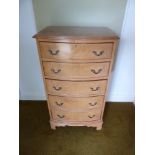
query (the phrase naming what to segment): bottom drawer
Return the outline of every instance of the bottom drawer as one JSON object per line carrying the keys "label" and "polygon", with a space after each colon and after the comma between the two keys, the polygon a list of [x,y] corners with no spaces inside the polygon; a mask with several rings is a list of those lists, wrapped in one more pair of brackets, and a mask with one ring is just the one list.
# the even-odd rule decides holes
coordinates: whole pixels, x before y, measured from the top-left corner
{"label": "bottom drawer", "polygon": [[53,109],[52,111],[52,115],[54,120],[62,121],[66,120],[67,121],[91,121],[98,120],[100,119],[101,109],[93,109],[88,111],[82,112],[67,112],[57,109]]}

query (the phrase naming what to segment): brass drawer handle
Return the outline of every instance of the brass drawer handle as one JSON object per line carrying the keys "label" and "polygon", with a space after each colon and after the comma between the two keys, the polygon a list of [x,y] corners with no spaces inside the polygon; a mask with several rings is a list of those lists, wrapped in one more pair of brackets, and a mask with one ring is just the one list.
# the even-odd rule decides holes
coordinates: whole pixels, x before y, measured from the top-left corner
{"label": "brass drawer handle", "polygon": [[92,88],[93,87],[89,88],[93,91],[96,91],[100,89],[100,87]]}
{"label": "brass drawer handle", "polygon": [[64,118],[66,116],[62,115],[56,115],[60,118]]}
{"label": "brass drawer handle", "polygon": [[53,86],[54,90],[58,91],[62,89],[62,87],[57,87]]}
{"label": "brass drawer handle", "polygon": [[51,69],[52,72],[56,74],[60,72],[61,70],[62,69],[54,70],[56,69]]}
{"label": "brass drawer handle", "polygon": [[89,105],[93,106],[97,105],[97,102],[93,103],[89,103]]}
{"label": "brass drawer handle", "polygon": [[51,55],[57,55],[60,51],[59,50],[53,51],[50,49],[48,50]]}
{"label": "brass drawer handle", "polygon": [[64,104],[62,103],[58,103],[56,100],[55,104],[59,106],[62,106]]}
{"label": "brass drawer handle", "polygon": [[93,69],[91,69],[91,72],[95,74],[99,74],[102,70],[103,69],[99,69],[98,71],[96,71]]}
{"label": "brass drawer handle", "polygon": [[96,116],[94,115],[90,116],[90,115],[87,116],[90,118],[92,118]]}
{"label": "brass drawer handle", "polygon": [[91,51],[97,56],[101,56],[104,52],[105,51],[96,52],[98,51]]}

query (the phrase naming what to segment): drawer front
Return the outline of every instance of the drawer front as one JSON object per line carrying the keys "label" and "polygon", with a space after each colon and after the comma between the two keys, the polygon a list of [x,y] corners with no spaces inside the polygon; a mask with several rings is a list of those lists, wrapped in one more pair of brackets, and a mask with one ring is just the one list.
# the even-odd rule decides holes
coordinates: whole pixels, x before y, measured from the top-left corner
{"label": "drawer front", "polygon": [[41,52],[41,56],[42,58],[53,59],[65,59],[74,60],[78,60],[87,59],[85,60],[100,59],[111,58],[112,56],[113,43],[94,44],[77,44],[59,43],[53,43],[41,42],[40,44]]}
{"label": "drawer front", "polygon": [[110,63],[109,62],[101,63],[65,63],[47,62],[43,62],[44,72],[45,76],[51,76],[52,78],[65,79],[86,79],[91,78],[106,77],[108,76]]}
{"label": "drawer front", "polygon": [[63,121],[91,121],[98,120],[100,119],[101,111],[100,109],[95,109],[83,112],[67,112],[60,110],[56,109],[58,110],[54,110],[53,109],[52,114],[54,120],[65,122]]}
{"label": "drawer front", "polygon": [[107,80],[90,81],[86,81],[82,82],[78,81],[67,81],[51,80],[47,79],[46,81],[47,89],[48,93],[55,95],[63,96],[67,95],[68,96],[78,96],[76,97],[85,96],[100,95],[104,95],[105,93],[107,82]]}
{"label": "drawer front", "polygon": [[58,108],[68,111],[68,110],[71,111],[80,111],[90,109],[96,108],[100,108],[102,106],[103,102],[104,96],[100,96],[90,97],[89,98],[85,97],[81,98],[73,97],[68,97],[52,96],[50,95],[48,96],[51,108]]}

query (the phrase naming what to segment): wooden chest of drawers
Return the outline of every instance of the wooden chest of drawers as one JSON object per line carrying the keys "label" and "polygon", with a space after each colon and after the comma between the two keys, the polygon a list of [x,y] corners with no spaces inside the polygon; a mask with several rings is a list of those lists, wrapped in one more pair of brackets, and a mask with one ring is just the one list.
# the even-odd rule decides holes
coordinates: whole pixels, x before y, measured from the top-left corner
{"label": "wooden chest of drawers", "polygon": [[102,128],[103,118],[102,120],[105,105],[105,101],[106,97],[110,74],[112,67],[115,52],[117,44],[119,38],[110,30],[108,28],[98,27],[48,27],[38,33],[33,37],[37,39],[37,43],[44,82],[48,102],[48,106],[50,117],[50,124],[52,129],[55,129],[56,126],[88,126],[96,127],[98,131]]}

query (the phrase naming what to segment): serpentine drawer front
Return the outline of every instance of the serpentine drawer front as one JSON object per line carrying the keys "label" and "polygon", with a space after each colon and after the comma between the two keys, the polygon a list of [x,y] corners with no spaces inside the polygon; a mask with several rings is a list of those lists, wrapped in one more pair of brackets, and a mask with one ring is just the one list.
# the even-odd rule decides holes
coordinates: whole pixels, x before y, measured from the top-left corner
{"label": "serpentine drawer front", "polygon": [[51,109],[53,108],[57,108],[61,109],[65,111],[69,111],[67,110],[74,112],[75,110],[75,112],[79,111],[78,112],[87,110],[97,108],[101,108],[102,106],[102,105],[104,98],[103,96],[84,97],[67,97],[61,96],[49,95],[48,98],[49,96],[49,101]]}
{"label": "serpentine drawer front", "polygon": [[42,58],[57,59],[69,59],[73,60],[88,59],[88,60],[95,59],[101,59],[110,58],[112,57],[112,53],[113,45],[112,43],[96,44],[78,44],[60,43],[51,43],[41,42],[40,44],[41,52],[41,56]]}
{"label": "serpentine drawer front", "polygon": [[101,27],[55,27],[51,26],[46,28],[39,32],[33,37],[36,38],[37,43],[44,82],[47,97],[49,113],[50,117],[50,124],[52,129],[56,129],[57,126],[81,126],[96,127],[97,130],[102,130],[104,107],[105,109],[105,103],[110,76],[111,71],[115,52],[119,39],[112,31],[107,28]]}
{"label": "serpentine drawer front", "polygon": [[72,79],[82,79],[80,80],[87,79],[91,79],[89,78],[96,79],[103,79],[103,77],[108,77],[108,75],[110,64],[109,62],[99,63],[68,63],[50,62],[43,62],[44,74],[46,76],[48,76],[52,78],[59,79],[67,79],[65,80]]}
{"label": "serpentine drawer front", "polygon": [[64,96],[71,96],[80,97],[100,95],[105,95],[105,91],[107,83],[107,80],[93,81],[69,81],[51,80],[47,79],[46,81],[47,89],[47,93],[50,94]]}

